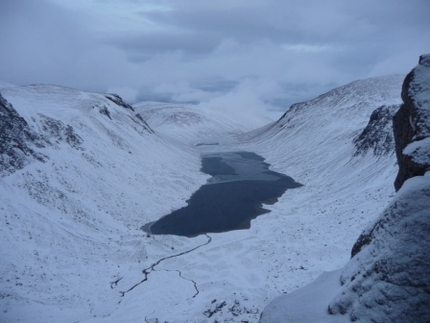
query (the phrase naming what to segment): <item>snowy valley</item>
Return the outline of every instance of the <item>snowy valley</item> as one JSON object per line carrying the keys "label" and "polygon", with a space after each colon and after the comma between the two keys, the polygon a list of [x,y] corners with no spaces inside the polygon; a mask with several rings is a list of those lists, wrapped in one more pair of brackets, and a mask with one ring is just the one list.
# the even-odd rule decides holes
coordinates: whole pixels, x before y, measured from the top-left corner
{"label": "snowy valley", "polygon": [[[41,85],[22,86],[2,85],[0,89],[0,213],[1,217],[0,322],[171,322],[259,322],[286,322],[284,311],[295,295],[317,295],[324,299],[306,306],[318,312],[309,314],[311,320],[321,316],[321,322],[348,322],[351,318],[371,320],[359,309],[350,316],[353,301],[342,302],[340,280],[347,281],[363,263],[351,264],[351,249],[359,236],[384,210],[396,194],[393,184],[398,170],[391,119],[402,103],[401,92],[404,75],[392,75],[356,81],[328,92],[310,101],[294,104],[277,120],[233,117],[189,104],[143,102],[130,106],[115,95],[84,92],[64,87]],[[200,171],[202,152],[249,151],[263,156],[274,171],[293,177],[302,187],[286,191],[276,204],[264,206],[271,211],[252,220],[250,229],[200,235],[192,238],[170,235],[152,235],[140,230],[141,226],[186,205],[188,198],[210,178]],[[319,280],[322,291],[316,292],[311,286],[301,294],[294,291],[311,283],[324,272],[332,272]],[[424,144],[408,148],[427,156],[428,140]],[[334,315],[328,314],[329,303]],[[422,205],[427,203],[423,192]],[[204,146],[199,143],[217,143]]]}

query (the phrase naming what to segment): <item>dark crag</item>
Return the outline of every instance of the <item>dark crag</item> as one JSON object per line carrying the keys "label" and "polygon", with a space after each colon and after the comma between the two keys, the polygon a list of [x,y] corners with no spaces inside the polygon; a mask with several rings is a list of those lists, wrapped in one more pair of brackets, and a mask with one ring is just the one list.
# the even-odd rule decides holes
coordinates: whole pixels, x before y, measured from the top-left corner
{"label": "dark crag", "polygon": [[240,229],[249,228],[251,220],[269,211],[263,208],[261,204],[273,204],[289,188],[296,188],[302,186],[290,177],[267,169],[270,165],[265,163],[263,158],[253,153],[245,152],[214,153],[203,157],[201,170],[213,176],[210,180],[191,196],[186,207],[177,210],[155,222],[145,225],[142,230],[156,234],[171,234],[187,236],[193,236],[210,232],[222,232]]}

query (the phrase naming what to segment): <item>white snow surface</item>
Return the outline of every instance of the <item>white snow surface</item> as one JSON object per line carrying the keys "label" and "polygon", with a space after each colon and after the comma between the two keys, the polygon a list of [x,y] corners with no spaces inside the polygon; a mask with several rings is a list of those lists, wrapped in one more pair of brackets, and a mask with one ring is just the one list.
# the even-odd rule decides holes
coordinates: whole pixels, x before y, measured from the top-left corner
{"label": "white snow surface", "polygon": [[429,295],[428,291],[430,272],[430,237],[428,233],[430,229],[429,197],[430,193],[430,171],[423,176],[418,176],[411,178],[405,182],[392,201],[377,220],[366,229],[365,233],[372,236],[371,242],[364,246],[347,264],[343,270],[340,279],[344,285],[338,293],[330,303],[332,310],[337,313],[348,312],[346,316],[353,321],[390,323],[395,322],[428,322],[430,318]]}
{"label": "white snow surface", "polygon": [[282,323],[286,322],[303,323],[315,322],[316,323],[343,323],[350,322],[349,319],[343,316],[337,316],[329,315],[327,311],[327,301],[332,298],[341,291],[340,278],[340,274],[341,270],[336,270],[331,272],[326,272],[322,274],[314,281],[308,285],[285,295],[280,296],[274,299],[266,308],[261,317],[260,323]]}
{"label": "white snow surface", "polygon": [[430,137],[428,137],[421,140],[414,141],[408,145],[407,145],[403,151],[403,154],[408,155],[410,156],[413,161],[419,164],[424,165],[428,164],[429,160],[430,152]]}
{"label": "white snow surface", "polygon": [[[245,135],[240,134],[249,127],[225,116],[188,106],[168,108],[163,104],[137,104],[134,112],[116,105],[103,95],[50,86],[7,87],[0,92],[35,130],[40,128],[40,113],[72,126],[83,141],[81,151],[60,142],[42,151],[50,157],[47,163],[36,162],[0,180],[0,213],[5,222],[0,228],[1,250],[0,283],[0,322],[252,322],[257,322],[264,307],[274,298],[308,284],[325,271],[338,270],[348,261],[352,245],[360,233],[385,207],[394,191],[392,184],[396,171],[394,154],[377,158],[370,152],[364,156],[353,157],[353,139],[365,126],[372,111],[383,104],[399,104],[402,76],[390,76],[354,82],[313,100],[293,107],[282,120]],[[253,151],[265,157],[272,169],[293,177],[305,186],[285,192],[276,204],[266,207],[272,211],[254,220],[249,230],[203,235],[194,238],[149,235],[139,230],[140,226],[185,205],[185,201],[210,177],[200,172],[200,152],[209,150],[217,151],[238,150]],[[136,112],[141,113],[156,134],[139,130],[132,119]],[[111,119],[99,112],[104,106],[110,111]],[[202,142],[219,144],[208,146],[195,146]],[[179,117],[172,119],[172,108]]]}

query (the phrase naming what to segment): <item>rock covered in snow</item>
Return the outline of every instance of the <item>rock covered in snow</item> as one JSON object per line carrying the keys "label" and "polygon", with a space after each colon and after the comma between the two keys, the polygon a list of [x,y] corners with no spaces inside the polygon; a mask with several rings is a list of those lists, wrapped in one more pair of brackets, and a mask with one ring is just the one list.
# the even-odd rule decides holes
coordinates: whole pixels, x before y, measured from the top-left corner
{"label": "rock covered in snow", "polygon": [[399,105],[384,105],[374,110],[371,115],[368,124],[359,135],[354,138],[353,142],[355,145],[355,149],[354,156],[363,155],[370,151],[371,151],[377,156],[385,155],[394,152],[394,140],[392,128],[392,120],[395,113],[399,108]]}
{"label": "rock covered in snow", "polygon": [[34,160],[44,161],[48,158],[45,155],[38,153],[34,150],[35,146],[39,147],[44,146],[38,135],[33,131],[31,129],[25,119],[21,117],[11,104],[4,99],[0,93],[0,177],[2,177],[23,168]]}
{"label": "rock covered in snow", "polygon": [[348,314],[352,321],[375,322],[430,322],[430,217],[430,173],[420,176],[408,180],[398,193],[393,201],[384,212],[381,217],[360,236],[358,243],[367,242],[348,263],[341,276],[341,282],[345,288],[330,302],[329,309],[330,314]]}
{"label": "rock covered in snow", "polygon": [[[71,124],[63,122],[60,114],[49,116],[50,112],[61,109],[39,109],[38,104],[58,106],[71,103],[83,110],[94,110],[112,120],[110,109],[123,108],[130,110],[122,115],[126,115],[133,121],[134,127],[139,133],[154,133],[140,114],[136,114],[131,106],[125,103],[119,96],[112,94],[84,94],[76,90],[60,87],[35,85],[26,87],[5,87],[3,91],[4,95],[13,97],[17,95],[22,95],[18,107],[28,96],[32,102],[26,110],[19,113],[16,108],[0,94],[0,176],[5,176],[25,167],[34,161],[46,162],[49,158],[45,148],[52,147],[58,150],[60,144],[65,143],[75,150],[85,150],[82,145],[84,141]],[[87,96],[94,96],[91,100],[81,98]],[[35,95],[31,99],[29,95]]]}
{"label": "rock covered in snow", "polygon": [[123,100],[119,95],[115,94],[111,93],[113,94],[106,94],[105,97],[111,101],[119,106],[121,106],[132,111],[135,111],[133,107],[125,102]]}
{"label": "rock covered in snow", "polygon": [[400,188],[406,180],[412,177],[424,174],[430,168],[430,81],[430,54],[428,55],[422,55],[419,60],[419,64],[407,75],[404,81],[402,89],[402,98],[404,102],[394,118],[394,133],[396,141],[396,152],[399,165],[399,171],[395,183],[396,191]]}

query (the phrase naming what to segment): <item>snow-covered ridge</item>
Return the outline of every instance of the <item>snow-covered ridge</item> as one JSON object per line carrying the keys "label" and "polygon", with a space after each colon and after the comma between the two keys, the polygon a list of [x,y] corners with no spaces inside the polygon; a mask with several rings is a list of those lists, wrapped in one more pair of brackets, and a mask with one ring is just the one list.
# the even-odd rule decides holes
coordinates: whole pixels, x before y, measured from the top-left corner
{"label": "snow-covered ridge", "polygon": [[236,134],[245,132],[253,129],[251,124],[245,120],[238,120],[229,116],[228,114],[224,114],[198,106],[189,104],[150,102],[142,102],[134,105],[133,108],[140,113],[150,126],[156,130],[158,134],[179,140],[182,142],[186,142],[191,145],[195,145],[219,137],[225,137],[226,134]]}
{"label": "snow-covered ridge", "polygon": [[[2,136],[4,136],[4,144],[8,145],[2,152],[3,159],[0,171],[14,172],[14,167],[9,162],[15,163],[9,159],[5,160],[5,156],[9,154],[16,156],[24,150],[13,146],[25,147],[25,155],[29,155],[40,161],[45,161],[49,158],[45,152],[47,147],[58,149],[62,143],[66,143],[72,148],[84,151],[86,150],[83,138],[97,128],[104,129],[113,142],[122,149],[127,149],[126,141],[120,142],[120,136],[116,134],[115,123],[130,123],[130,130],[134,129],[139,135],[145,136],[153,132],[140,115],[135,113],[133,109],[122,101],[118,96],[110,94],[106,95],[82,92],[74,89],[55,86],[34,85],[34,86],[4,88],[1,92],[3,96],[13,101],[13,106],[6,102],[2,102],[2,110],[5,114],[3,119]],[[20,156],[22,166],[28,163],[30,159]],[[6,138],[7,132],[15,133],[15,138],[10,137]],[[78,129],[81,135],[77,134],[74,129]]]}
{"label": "snow-covered ridge", "polygon": [[[306,122],[312,122],[321,125],[334,123],[335,120],[344,121],[348,121],[356,120],[358,116],[362,123],[355,127],[360,127],[374,109],[383,105],[400,104],[401,98],[398,90],[404,77],[403,75],[389,75],[386,76],[362,80],[358,80],[325,93],[312,100],[292,105],[279,120],[270,125],[268,129],[263,128],[259,131],[255,131],[254,135],[261,135],[265,132],[264,138],[268,136],[273,136],[283,128],[291,129],[287,132],[300,128]],[[307,120],[310,108],[312,111],[312,116],[315,116],[314,120]],[[338,126],[348,128],[348,123],[338,122]]]}
{"label": "snow-covered ridge", "polygon": [[[343,166],[345,172],[342,176],[356,176],[348,169],[348,164],[356,162],[352,157],[357,154],[356,142],[371,120],[372,113],[382,106],[394,106],[391,110],[396,109],[401,102],[399,89],[405,76],[397,75],[391,75],[382,77],[356,81],[328,92],[310,101],[301,103],[295,104],[276,122],[250,133],[243,137],[244,140],[251,140],[258,143],[263,147],[262,154],[267,157],[268,161],[297,180],[305,183],[314,176],[319,165],[331,165],[320,170],[319,177],[329,177],[336,181],[343,170],[337,169]],[[387,122],[389,117],[380,117],[383,119],[378,121],[380,126],[375,129],[376,135],[381,130],[381,137],[385,136],[388,128],[391,133],[391,124]],[[361,152],[366,159],[373,160],[367,154],[369,147]],[[364,172],[369,165],[359,162]],[[381,139],[381,146],[385,141]],[[377,150],[383,148],[372,147]],[[393,156],[386,156],[392,160]],[[346,184],[350,181],[345,179]]]}
{"label": "snow-covered ridge", "polygon": [[[352,248],[352,257],[343,269],[325,274],[311,284],[288,295],[277,297],[263,312],[261,322],[328,322],[348,322],[352,321],[369,322],[430,322],[430,296],[429,292],[430,280],[430,256],[429,252],[430,238],[429,214],[430,204],[428,197],[430,190],[428,153],[425,163],[419,165],[421,174],[409,172],[409,179],[396,185],[399,190],[391,202],[377,219],[372,221],[362,233]],[[430,93],[430,87],[424,86],[429,80],[422,80],[423,58],[420,63],[404,80],[402,94],[404,103],[395,115],[394,128],[398,161],[401,166],[403,148],[412,143],[414,136],[413,132],[418,130],[417,122],[422,122],[427,128],[429,120],[418,118],[421,109],[428,109],[428,101],[423,107],[421,98]],[[418,150],[405,149],[403,153],[419,154],[419,159],[424,157]],[[416,78],[415,73],[418,68],[420,77]],[[406,169],[412,165],[405,164]],[[424,81],[420,85],[418,80]],[[299,304],[306,304],[302,308]]]}
{"label": "snow-covered ridge", "polygon": [[[121,298],[119,292],[110,286],[115,277],[131,266],[145,260],[147,255],[143,233],[138,230],[142,223],[154,220],[182,204],[206,178],[195,171],[199,166],[199,155],[185,146],[173,145],[154,134],[141,116],[121,102],[118,97],[107,94],[89,93],[63,87],[35,85],[23,87],[9,87],[0,89],[2,110],[10,112],[15,118],[2,114],[2,121],[12,122],[10,135],[1,156],[11,151],[22,155],[26,162],[17,165],[13,154],[0,160],[10,166],[2,175],[0,182],[0,215],[4,222],[0,228],[2,265],[0,266],[1,308],[0,321],[43,322],[74,321],[82,319],[101,306],[101,316],[112,310]],[[25,143],[34,153],[22,148]],[[183,165],[179,173],[176,165]]]}

